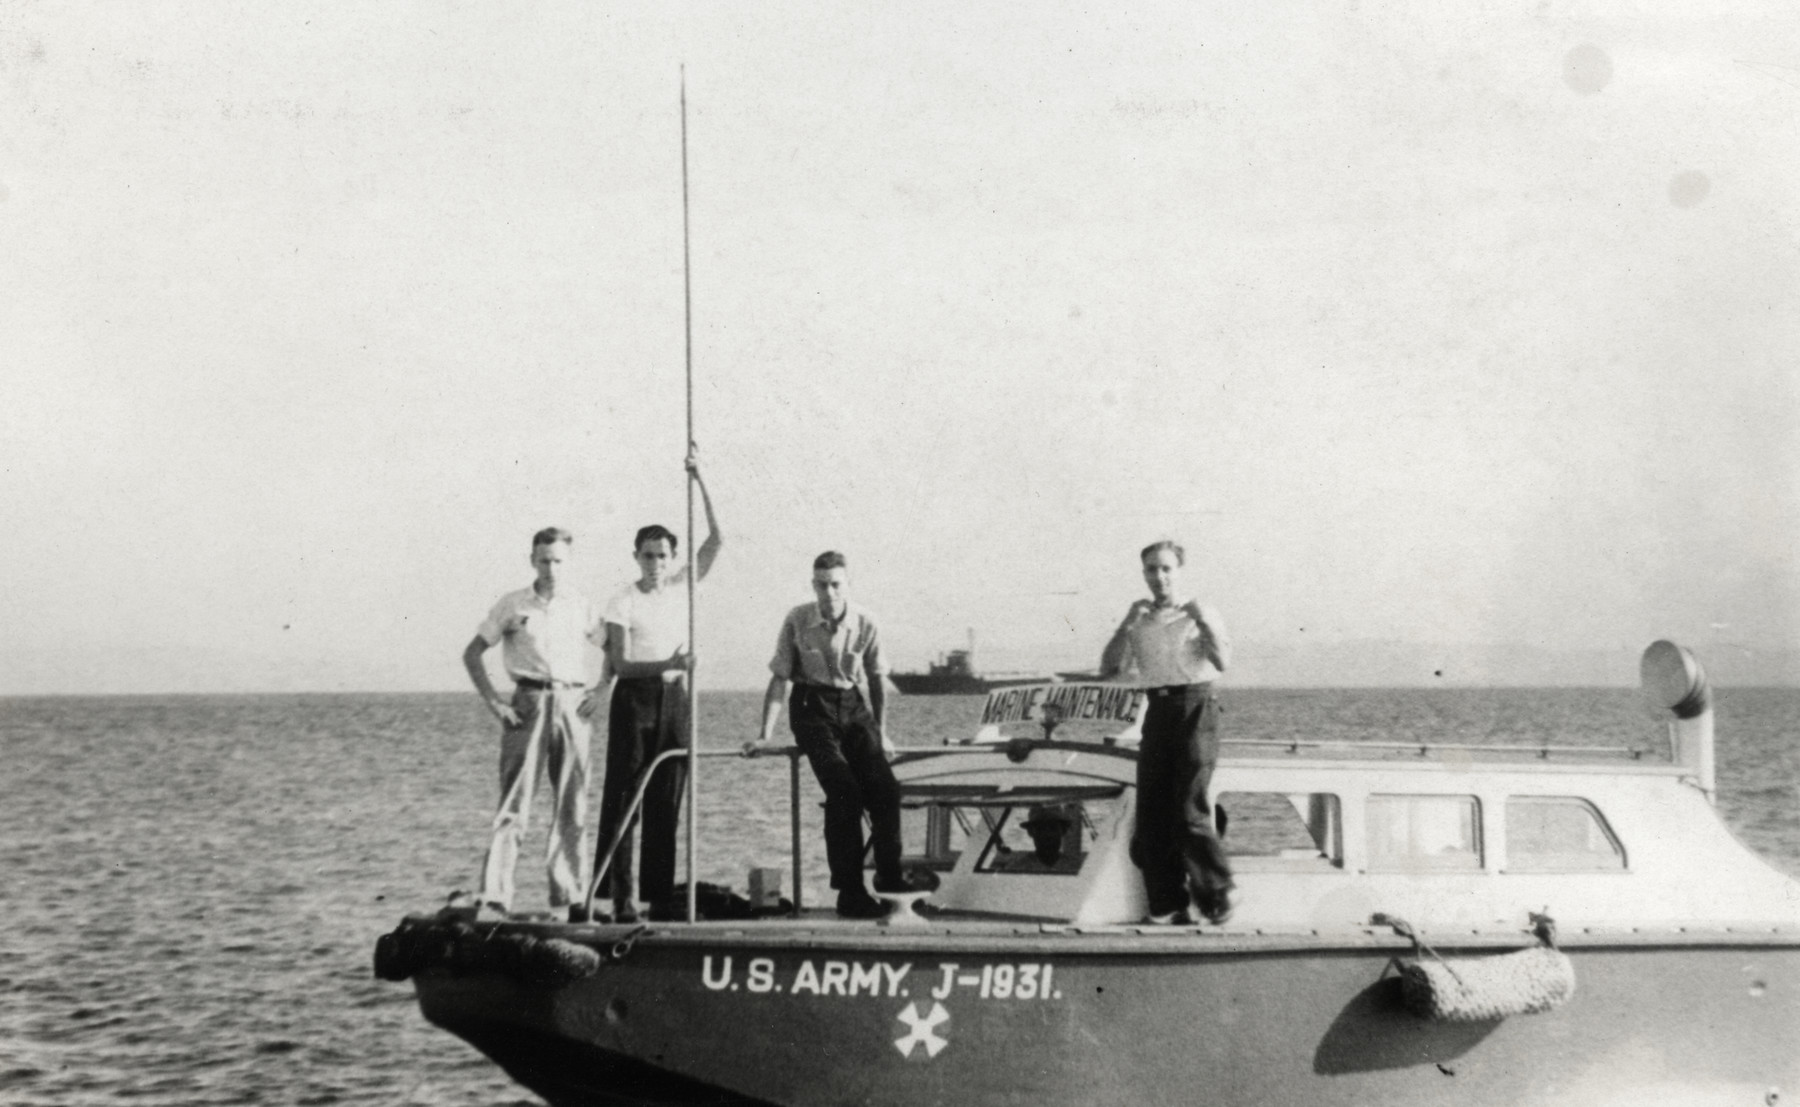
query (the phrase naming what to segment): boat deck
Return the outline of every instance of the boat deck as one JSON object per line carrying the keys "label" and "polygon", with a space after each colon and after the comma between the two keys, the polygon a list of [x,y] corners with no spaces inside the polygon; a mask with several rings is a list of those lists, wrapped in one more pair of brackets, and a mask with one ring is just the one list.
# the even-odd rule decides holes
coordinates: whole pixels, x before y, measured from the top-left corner
{"label": "boat deck", "polygon": [[[963,949],[973,952],[995,949],[1041,948],[1062,951],[1166,953],[1205,950],[1248,953],[1327,948],[1411,950],[1412,943],[1384,924],[1336,928],[1133,924],[1078,924],[957,912],[897,924],[841,919],[828,909],[808,909],[796,917],[633,924],[567,924],[548,916],[516,918],[491,924],[497,932],[528,932],[601,948],[622,941],[714,948],[724,945],[799,948]],[[1786,924],[1748,921],[1698,926],[1588,925],[1558,929],[1558,945],[1567,948],[1655,946],[1712,947],[1749,946],[1800,946],[1800,921]],[[1417,933],[1435,947],[1462,949],[1515,949],[1534,940],[1518,926],[1497,922],[1489,926],[1430,929],[1420,925]]]}

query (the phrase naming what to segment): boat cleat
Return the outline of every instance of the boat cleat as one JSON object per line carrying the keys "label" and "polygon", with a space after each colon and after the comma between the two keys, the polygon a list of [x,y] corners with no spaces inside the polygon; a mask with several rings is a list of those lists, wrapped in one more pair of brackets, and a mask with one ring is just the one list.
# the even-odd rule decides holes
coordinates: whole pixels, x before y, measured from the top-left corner
{"label": "boat cleat", "polygon": [[916,905],[921,901],[927,899],[933,894],[931,890],[895,892],[885,892],[878,889],[873,893],[875,898],[887,907],[887,913],[879,920],[878,925],[890,928],[924,927],[928,920],[916,910]]}

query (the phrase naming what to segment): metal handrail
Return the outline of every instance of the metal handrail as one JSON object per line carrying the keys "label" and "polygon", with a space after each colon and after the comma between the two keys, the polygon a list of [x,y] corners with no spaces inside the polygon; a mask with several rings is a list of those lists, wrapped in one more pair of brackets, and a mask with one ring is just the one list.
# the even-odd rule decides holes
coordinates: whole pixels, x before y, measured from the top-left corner
{"label": "metal handrail", "polygon": [[[1565,746],[1542,743],[1490,743],[1484,744],[1437,742],[1369,741],[1338,739],[1257,739],[1220,736],[1220,745],[1280,750],[1292,754],[1304,749],[1344,751],[1415,752],[1420,756],[1452,752],[1535,754],[1542,760],[1553,755],[1613,756],[1642,761],[1648,751],[1638,746]],[[933,753],[984,753],[1005,752],[1009,745],[1046,745],[1051,748],[1132,749],[1138,742],[1047,740],[1027,734],[987,739],[946,739],[943,747],[931,747]]]}
{"label": "metal handrail", "polygon": [[[584,903],[589,909],[595,901],[613,860],[626,835],[635,829],[635,823],[650,784],[657,770],[671,760],[691,757],[695,751],[684,748],[668,750],[658,754],[640,774],[633,798],[623,814],[604,852],[596,862]],[[798,746],[781,746],[760,750],[753,756],[760,757],[780,755],[788,758],[790,770],[790,810],[793,904],[797,913],[803,906],[799,764],[801,752]],[[704,750],[697,753],[699,757],[745,757],[741,752],[726,750]],[[689,922],[693,922],[694,900],[690,877]]]}
{"label": "metal handrail", "polygon": [[1221,738],[1221,744],[1278,749],[1294,754],[1303,748],[1311,749],[1395,751],[1417,752],[1421,756],[1436,752],[1535,753],[1541,759],[1547,759],[1551,754],[1610,755],[1640,760],[1646,751],[1637,747],[1605,746],[1561,746],[1544,743],[1491,743],[1485,744],[1428,742],[1361,741],[1337,739],[1320,739],[1316,740]]}

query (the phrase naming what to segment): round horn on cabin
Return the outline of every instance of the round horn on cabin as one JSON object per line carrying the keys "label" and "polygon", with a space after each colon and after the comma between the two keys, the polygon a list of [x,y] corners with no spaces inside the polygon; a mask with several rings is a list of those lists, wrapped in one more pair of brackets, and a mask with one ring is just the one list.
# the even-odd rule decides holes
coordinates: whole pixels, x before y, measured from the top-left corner
{"label": "round horn on cabin", "polygon": [[1674,711],[1679,718],[1692,718],[1710,706],[1709,686],[1704,669],[1692,652],[1668,640],[1657,640],[1645,650],[1640,665],[1641,685],[1646,695],[1660,708]]}
{"label": "round horn on cabin", "polygon": [[1641,686],[1645,695],[1657,709],[1670,712],[1671,757],[1674,762],[1690,769],[1695,782],[1710,801],[1715,797],[1714,743],[1710,686],[1703,666],[1691,651],[1668,640],[1657,640],[1646,649],[1640,663]]}

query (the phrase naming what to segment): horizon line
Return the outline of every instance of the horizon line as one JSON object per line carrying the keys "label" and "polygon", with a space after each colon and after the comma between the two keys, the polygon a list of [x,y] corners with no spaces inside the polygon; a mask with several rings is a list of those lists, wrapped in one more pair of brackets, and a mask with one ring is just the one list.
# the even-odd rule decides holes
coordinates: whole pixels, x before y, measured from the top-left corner
{"label": "horizon line", "polygon": [[[211,697],[443,696],[466,695],[479,699],[472,689],[299,689],[72,692],[0,692],[0,700]],[[1224,691],[1319,692],[1452,690],[1456,691],[1613,690],[1638,689],[1636,683],[1475,683],[1443,682],[1435,683],[1275,684],[1253,683],[1229,685]],[[1708,681],[1714,690],[1800,689],[1800,682],[1774,683],[1763,682],[1742,684]],[[933,694],[890,693],[891,698],[902,700],[971,699],[989,693]],[[764,686],[735,686],[701,690],[702,699],[707,694],[763,694]],[[1091,682],[1062,682],[1071,685]]]}

